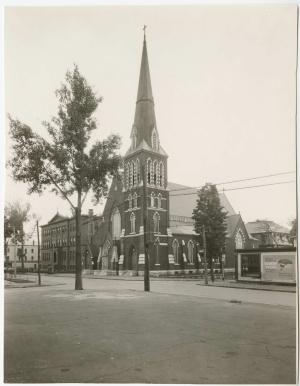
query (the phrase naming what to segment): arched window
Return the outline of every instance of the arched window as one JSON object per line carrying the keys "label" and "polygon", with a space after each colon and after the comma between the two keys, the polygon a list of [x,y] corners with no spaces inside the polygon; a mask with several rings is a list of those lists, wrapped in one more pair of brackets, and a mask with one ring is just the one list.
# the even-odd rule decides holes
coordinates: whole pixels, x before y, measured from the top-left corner
{"label": "arched window", "polygon": [[133,207],[136,208],[137,208],[137,193],[134,193],[133,198]]}
{"label": "arched window", "polygon": [[136,184],[139,185],[140,181],[140,163],[138,158],[136,161]]}
{"label": "arched window", "polygon": [[125,179],[126,189],[129,189],[129,180],[130,170],[128,162],[125,166]]}
{"label": "arched window", "polygon": [[242,232],[239,230],[236,235],[235,239],[235,243],[236,249],[243,249],[244,247],[244,238]]}
{"label": "arched window", "polygon": [[151,165],[152,163],[150,159],[148,159],[147,162],[147,183],[150,184],[151,184]]}
{"label": "arched window", "polygon": [[135,186],[136,184],[136,166],[134,161],[132,161],[132,186]]}
{"label": "arched window", "polygon": [[102,252],[102,256],[107,256],[111,247],[110,241],[108,240],[106,240],[103,247]]}
{"label": "arched window", "polygon": [[131,161],[129,164],[129,187],[130,189],[133,185],[133,164]]}
{"label": "arched window", "polygon": [[193,243],[190,239],[188,242],[187,248],[188,246],[188,259],[190,263],[193,263],[194,262],[193,255],[194,244]]}
{"label": "arched window", "polygon": [[135,233],[135,222],[136,218],[134,212],[132,212],[130,216],[131,232],[129,233]]}
{"label": "arched window", "polygon": [[156,211],[154,215],[153,214],[154,228],[154,233],[159,233],[159,227],[160,217],[158,213]]}
{"label": "arched window", "polygon": [[157,199],[157,207],[160,208],[161,208],[161,199],[162,197],[160,193],[159,192]]}
{"label": "arched window", "polygon": [[115,208],[112,213],[111,219],[112,223],[112,235],[113,239],[119,239],[121,234],[121,218],[120,213],[118,208]]}
{"label": "arched window", "polygon": [[172,244],[174,259],[175,264],[179,264],[179,244],[177,240],[178,239],[174,239],[173,243]]}
{"label": "arched window", "polygon": [[162,186],[163,186],[164,176],[164,167],[162,162],[160,162],[159,169],[159,185]]}
{"label": "arched window", "polygon": [[155,207],[155,196],[153,192],[152,192],[150,196],[150,201],[151,199],[150,204],[151,207]]}
{"label": "arched window", "polygon": [[131,194],[129,194],[128,199],[129,204],[128,207],[130,209],[132,209],[132,198]]}
{"label": "arched window", "polygon": [[153,164],[153,184],[156,185],[157,183],[157,161],[154,161]]}

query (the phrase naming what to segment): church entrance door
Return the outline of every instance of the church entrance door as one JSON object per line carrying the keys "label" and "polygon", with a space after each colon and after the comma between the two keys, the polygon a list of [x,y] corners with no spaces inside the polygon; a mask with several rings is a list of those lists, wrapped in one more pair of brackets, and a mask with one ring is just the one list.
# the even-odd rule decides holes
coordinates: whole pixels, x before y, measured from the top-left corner
{"label": "church entrance door", "polygon": [[138,266],[138,262],[137,253],[134,247],[131,247],[130,250],[129,254],[128,265],[127,269],[130,270],[131,270],[137,273]]}

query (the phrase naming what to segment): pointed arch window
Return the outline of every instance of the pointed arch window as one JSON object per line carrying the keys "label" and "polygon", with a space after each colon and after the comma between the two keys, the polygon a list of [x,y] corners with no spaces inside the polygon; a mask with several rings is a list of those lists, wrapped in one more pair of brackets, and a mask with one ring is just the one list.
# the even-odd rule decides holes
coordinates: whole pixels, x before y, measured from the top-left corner
{"label": "pointed arch window", "polygon": [[136,184],[139,185],[140,181],[140,163],[138,158],[136,161]]}
{"label": "pointed arch window", "polygon": [[163,162],[160,162],[159,169],[159,185],[162,186],[163,186],[164,176],[164,167]]}
{"label": "pointed arch window", "polygon": [[160,208],[161,208],[161,201],[162,197],[160,193],[159,192],[157,199],[157,207]]}
{"label": "pointed arch window", "polygon": [[157,183],[157,161],[154,161],[153,164],[153,184],[156,185]]}
{"label": "pointed arch window", "polygon": [[130,189],[133,185],[133,164],[131,161],[129,164],[129,187]]}
{"label": "pointed arch window", "polygon": [[147,162],[147,183],[150,184],[151,184],[151,169],[152,163],[150,159],[148,159]]}
{"label": "pointed arch window", "polygon": [[137,193],[134,193],[133,198],[133,207],[136,208],[137,208],[138,204],[137,206]]}
{"label": "pointed arch window", "polygon": [[152,192],[150,196],[150,205],[151,207],[155,207],[155,196],[153,192]]}
{"label": "pointed arch window", "polygon": [[236,249],[243,249],[244,247],[244,237],[241,231],[242,230],[239,230],[236,235],[235,240],[235,245]]}
{"label": "pointed arch window", "polygon": [[121,218],[120,213],[118,208],[115,208],[112,213],[111,219],[112,223],[112,235],[113,239],[119,239],[121,234]]}
{"label": "pointed arch window", "polygon": [[179,264],[179,244],[176,238],[173,242],[172,245],[174,260],[175,264]]}
{"label": "pointed arch window", "polygon": [[136,165],[134,161],[132,161],[132,186],[135,186],[136,184]]}
{"label": "pointed arch window", "polygon": [[130,228],[130,233],[135,233],[135,224],[136,218],[134,212],[132,212],[130,216],[130,224],[131,230]]}
{"label": "pointed arch window", "polygon": [[129,194],[128,199],[128,204],[129,202],[128,207],[130,209],[132,209],[132,198],[131,194]]}
{"label": "pointed arch window", "polygon": [[194,245],[192,241],[193,240],[189,240],[187,247],[188,247],[188,259],[190,263],[194,263],[193,255]]}
{"label": "pointed arch window", "polygon": [[156,211],[154,215],[153,214],[154,229],[154,233],[159,233],[159,227],[160,217],[158,213]]}

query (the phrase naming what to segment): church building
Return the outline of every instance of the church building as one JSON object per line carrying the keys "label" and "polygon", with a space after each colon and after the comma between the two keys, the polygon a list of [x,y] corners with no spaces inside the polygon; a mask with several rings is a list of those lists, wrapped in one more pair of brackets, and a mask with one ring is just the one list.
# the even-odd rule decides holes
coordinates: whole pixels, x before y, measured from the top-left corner
{"label": "church building", "polygon": [[[156,120],[148,60],[146,39],[144,35],[142,56],[134,120],[130,135],[131,145],[123,158],[124,170],[121,178],[115,177],[112,182],[103,214],[103,221],[93,238],[92,244],[97,245],[98,255],[93,257],[93,268],[105,272],[118,269],[120,274],[127,272],[132,274],[143,273],[145,261],[144,236],[144,221],[146,217],[146,238],[149,246],[148,251],[151,271],[161,273],[195,272],[203,267],[198,245],[200,235],[195,234],[192,216],[192,212],[196,205],[197,193],[195,189],[172,183],[168,181],[168,155],[160,143],[159,130]],[[224,193],[220,195],[220,202],[227,214],[226,266],[233,271],[234,265],[234,247],[251,247],[251,241],[240,215],[235,213]],[[174,194],[177,189],[182,193],[189,192],[190,194],[182,195]]]}

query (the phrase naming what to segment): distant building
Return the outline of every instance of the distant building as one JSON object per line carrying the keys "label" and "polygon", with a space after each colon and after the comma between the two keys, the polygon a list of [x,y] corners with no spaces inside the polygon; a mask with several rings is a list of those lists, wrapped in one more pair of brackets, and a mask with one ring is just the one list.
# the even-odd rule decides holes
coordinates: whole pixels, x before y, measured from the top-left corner
{"label": "distant building", "polygon": [[[41,226],[41,269],[44,271],[58,272],[67,271],[75,272],[75,217],[65,217],[58,213],[45,225]],[[88,215],[82,215],[81,218],[82,223],[81,234],[81,252],[83,268],[87,268],[89,269],[93,266],[94,262],[92,258],[93,254],[93,248],[91,244],[91,239],[98,229],[103,217],[94,215],[92,210],[90,210]]]}
{"label": "distant building", "polygon": [[248,222],[246,225],[247,230],[250,235],[257,240],[258,246],[274,246],[276,247],[292,245],[292,243],[290,240],[290,230],[287,228],[277,224],[273,221],[263,220],[257,220],[253,222]]}
{"label": "distant building", "polygon": [[12,243],[12,240],[9,240],[7,245],[5,262],[7,266],[11,266],[13,268],[17,267],[17,271],[22,268],[22,251],[23,249],[24,263],[24,267],[25,271],[33,271],[37,270],[38,266],[38,246],[35,240],[27,240],[24,244],[22,249],[21,243],[15,243],[17,244]]}

